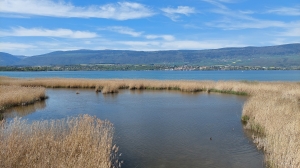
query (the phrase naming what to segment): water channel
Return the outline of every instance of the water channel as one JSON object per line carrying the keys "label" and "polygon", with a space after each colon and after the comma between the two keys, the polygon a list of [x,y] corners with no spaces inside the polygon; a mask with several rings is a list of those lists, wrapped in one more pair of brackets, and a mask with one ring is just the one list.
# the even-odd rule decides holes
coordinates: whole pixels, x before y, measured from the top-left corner
{"label": "water channel", "polygon": [[110,94],[106,95],[87,89],[47,89],[48,100],[31,105],[13,108],[4,113],[3,116],[8,119],[17,116],[21,116],[25,119],[32,120],[59,119],[86,113],[104,120],[106,119],[113,123],[115,128],[114,142],[118,145],[121,153],[120,160],[125,161],[121,168],[178,168],[204,167],[207,168],[220,167],[241,168],[264,167],[263,158],[263,153],[257,150],[250,137],[251,134],[243,129],[240,119],[243,105],[248,98],[245,96],[241,96],[211,93],[184,93],[176,91],[134,91],[124,90],[117,94]]}

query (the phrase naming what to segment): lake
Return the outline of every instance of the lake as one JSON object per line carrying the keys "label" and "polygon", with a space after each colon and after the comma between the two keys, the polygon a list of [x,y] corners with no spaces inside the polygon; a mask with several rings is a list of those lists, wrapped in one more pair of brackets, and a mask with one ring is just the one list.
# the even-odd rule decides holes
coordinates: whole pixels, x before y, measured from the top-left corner
{"label": "lake", "polygon": [[52,77],[75,78],[79,78],[102,79],[110,79],[114,78],[123,79],[148,79],[171,80],[215,80],[213,81],[222,80],[240,80],[273,81],[300,81],[300,71],[296,71],[289,70],[285,71],[277,70],[271,71],[53,71],[31,72],[0,72],[0,76],[6,76],[22,78],[47,78]]}
{"label": "lake", "polygon": [[215,93],[211,94],[205,93],[184,93],[177,91],[136,91],[122,90],[117,94],[111,94],[105,95],[100,93],[96,93],[90,89],[47,89],[48,99],[42,102],[38,102],[32,105],[13,108],[3,114],[5,118],[10,118],[16,116],[21,116],[25,119],[32,120],[55,119],[65,118],[68,116],[74,116],[85,113],[98,117],[103,120],[107,119],[113,123],[115,128],[115,137],[114,141],[120,148],[119,152],[122,153],[119,160],[124,160],[123,168],[161,168],[170,167],[175,168],[206,167],[204,168],[220,167],[241,168],[264,167],[263,158],[263,153],[257,150],[250,138],[251,134],[243,129],[240,119],[243,105],[247,98],[246,96],[242,96],[219,94]]}

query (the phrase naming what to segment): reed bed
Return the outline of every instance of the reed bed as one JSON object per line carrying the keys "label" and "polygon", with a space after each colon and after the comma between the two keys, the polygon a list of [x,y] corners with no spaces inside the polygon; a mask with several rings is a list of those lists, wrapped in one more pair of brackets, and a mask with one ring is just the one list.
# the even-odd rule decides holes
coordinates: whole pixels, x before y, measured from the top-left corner
{"label": "reed bed", "polygon": [[0,85],[14,85],[30,87],[43,87],[56,88],[60,87],[67,88],[91,88],[104,93],[116,93],[120,89],[143,90],[147,89],[158,90],[178,90],[186,92],[198,92],[202,91],[211,92],[218,92],[222,93],[248,95],[250,96],[243,108],[242,120],[246,123],[244,128],[253,130],[259,134],[258,136],[253,136],[254,140],[258,147],[264,150],[267,165],[271,167],[300,167],[300,82],[262,82],[240,81],[220,81],[216,82],[212,81],[172,81],[150,80],[103,80],[81,79],[66,79],[60,78],[50,79],[46,78],[38,79],[20,79],[4,77],[0,77]]}
{"label": "reed bed", "polygon": [[15,118],[9,122],[2,121],[0,129],[0,150],[0,167],[53,167],[72,167],[77,168],[88,167],[111,168],[120,167],[117,158],[117,148],[112,143],[114,130],[112,125],[109,121],[104,121],[88,115],[81,115],[81,116],[58,120],[44,121],[35,121],[30,123],[26,120],[22,120],[19,118]]}
{"label": "reed bed", "polygon": [[265,151],[265,155],[268,167],[281,167],[296,168],[300,167],[300,97],[300,90],[298,85],[298,88],[279,88],[273,92],[263,92],[249,98],[249,99],[245,104],[243,110],[243,119],[247,120],[246,128],[254,130],[260,134],[260,135],[254,137],[257,146]]}
{"label": "reed bed", "polygon": [[4,77],[0,77],[0,85],[15,85],[29,87],[35,87],[58,88],[89,88],[94,89],[98,92],[111,93],[117,93],[119,89],[129,89],[133,90],[137,89],[142,90],[146,89],[157,90],[178,90],[190,92],[204,91],[212,87],[216,84],[212,81],[170,81],[148,80],[121,80],[115,79],[111,80],[81,79],[50,78],[28,79],[20,79]]}
{"label": "reed bed", "polygon": [[45,88],[41,87],[28,87],[12,85],[8,86],[9,85],[0,85],[0,112],[10,107],[21,105],[26,105],[34,103],[34,102],[42,100],[46,98],[45,92]]}

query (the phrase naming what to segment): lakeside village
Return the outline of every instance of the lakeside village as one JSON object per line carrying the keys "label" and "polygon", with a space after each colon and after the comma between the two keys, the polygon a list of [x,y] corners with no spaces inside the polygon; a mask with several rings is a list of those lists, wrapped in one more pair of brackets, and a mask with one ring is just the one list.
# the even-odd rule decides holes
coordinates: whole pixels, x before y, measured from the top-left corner
{"label": "lakeside village", "polygon": [[196,65],[174,65],[158,64],[142,65],[120,64],[81,64],[79,65],[69,65],[37,66],[0,66],[0,71],[141,71],[154,70],[177,71],[199,71],[222,70],[300,70],[300,66],[284,67],[273,67],[251,66],[241,66],[219,65],[204,66]]}

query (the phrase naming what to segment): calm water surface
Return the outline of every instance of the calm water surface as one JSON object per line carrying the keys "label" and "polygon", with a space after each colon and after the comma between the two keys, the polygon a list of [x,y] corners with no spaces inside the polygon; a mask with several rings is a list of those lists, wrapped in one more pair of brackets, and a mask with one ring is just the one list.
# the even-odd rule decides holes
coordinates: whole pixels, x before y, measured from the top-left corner
{"label": "calm water surface", "polygon": [[235,80],[246,80],[269,81],[300,81],[300,71],[285,71],[276,70],[272,71],[65,71],[33,72],[0,72],[0,76],[6,76],[24,78],[39,78],[52,77],[75,78],[83,78],[100,79],[98,78],[107,79],[113,78],[126,79],[145,79],[180,80]]}
{"label": "calm water surface", "polygon": [[[7,111],[4,115],[7,119],[14,116],[23,116],[23,118],[31,120],[52,119],[58,119],[85,113],[96,116],[102,119],[107,119],[113,123],[115,128],[115,142],[120,148],[121,155],[120,160],[124,160],[123,168],[177,168],[206,167],[253,168],[264,167],[263,162],[263,153],[257,150],[244,130],[240,121],[242,107],[247,97],[231,95],[198,93],[184,93],[172,91],[122,91],[118,94],[109,95],[97,94],[92,90],[60,89],[48,89],[46,94],[50,97],[46,101],[37,103],[26,107],[18,107]],[[75,94],[78,90],[81,94]]]}

